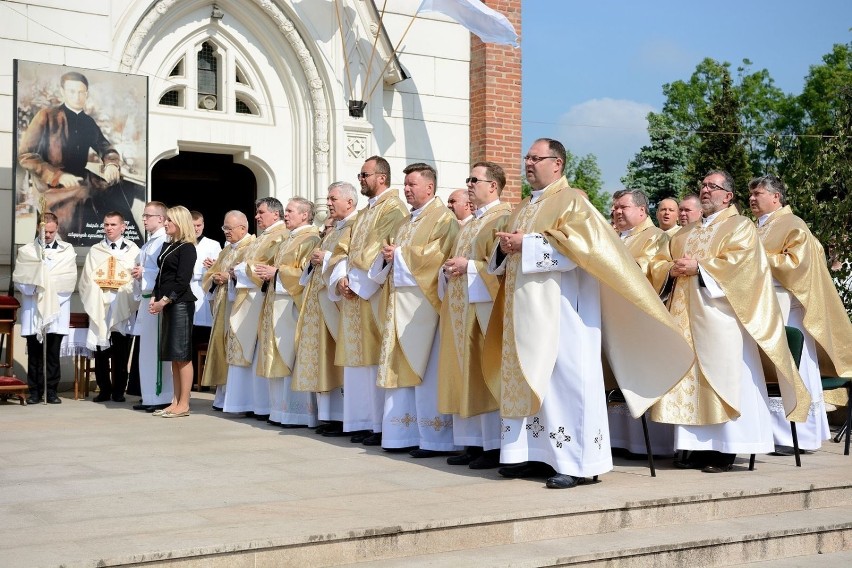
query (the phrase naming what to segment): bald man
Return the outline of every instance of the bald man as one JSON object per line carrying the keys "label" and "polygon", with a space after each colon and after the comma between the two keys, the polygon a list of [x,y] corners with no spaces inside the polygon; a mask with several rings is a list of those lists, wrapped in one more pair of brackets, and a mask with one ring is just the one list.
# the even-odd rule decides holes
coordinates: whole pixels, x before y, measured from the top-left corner
{"label": "bald man", "polygon": [[665,232],[670,236],[679,230],[678,221],[678,217],[679,209],[677,201],[673,198],[665,198],[658,203],[656,214],[657,221],[660,229]]}
{"label": "bald man", "polygon": [[449,209],[453,212],[461,228],[473,218],[473,209],[466,189],[459,189],[452,192],[448,198],[447,205]]}

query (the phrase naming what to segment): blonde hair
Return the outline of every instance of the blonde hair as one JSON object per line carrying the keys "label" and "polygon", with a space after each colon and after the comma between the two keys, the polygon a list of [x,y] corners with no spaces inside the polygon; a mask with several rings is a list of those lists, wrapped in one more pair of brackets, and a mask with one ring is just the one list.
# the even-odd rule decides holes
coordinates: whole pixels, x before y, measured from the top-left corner
{"label": "blonde hair", "polygon": [[177,234],[172,237],[172,242],[184,242],[193,244],[197,244],[191,213],[188,209],[182,206],[176,206],[166,210],[166,218],[174,224],[178,230]]}

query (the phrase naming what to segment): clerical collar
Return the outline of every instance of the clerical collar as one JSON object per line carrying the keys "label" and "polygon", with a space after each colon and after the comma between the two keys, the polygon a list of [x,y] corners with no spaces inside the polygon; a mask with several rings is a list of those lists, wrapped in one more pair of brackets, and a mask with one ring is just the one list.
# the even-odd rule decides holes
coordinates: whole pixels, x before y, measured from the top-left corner
{"label": "clerical collar", "polygon": [[773,212],[767,213],[763,215],[761,215],[758,219],[758,227],[762,227],[768,220],[774,211]]}
{"label": "clerical collar", "polygon": [[236,248],[242,241],[250,237],[250,233],[246,233],[243,237],[236,242],[232,243],[228,243],[232,248]]}
{"label": "clerical collar", "polygon": [[161,227],[149,235],[149,240],[150,240],[161,237],[166,235],[165,227]]}
{"label": "clerical collar", "polygon": [[425,209],[427,207],[435,200],[435,197],[431,198],[426,204],[417,209],[413,209],[411,212],[411,218],[412,220],[417,218]]}
{"label": "clerical collar", "polygon": [[703,217],[702,220],[702,227],[704,227],[708,225],[721,213],[727,209],[722,209],[707,217]]}
{"label": "clerical collar", "polygon": [[619,235],[621,239],[625,239],[632,234],[633,229],[627,229],[629,230],[619,232]]}
{"label": "clerical collar", "polygon": [[279,220],[274,223],[268,227],[264,229],[264,231],[260,234],[265,234],[269,232],[272,229],[279,225],[283,224],[283,220]]}
{"label": "clerical collar", "polygon": [[498,199],[486,204],[475,210],[473,214],[476,219],[478,219],[483,216],[486,211],[500,203],[499,199]]}
{"label": "clerical collar", "polygon": [[63,105],[65,108],[67,110],[79,116],[82,112],[83,114],[83,109],[77,110],[71,109],[71,108],[66,105],[68,104],[63,103]]}
{"label": "clerical collar", "polygon": [[290,231],[290,236],[293,236],[311,227],[310,223],[299,227],[295,228]]}
{"label": "clerical collar", "polygon": [[356,215],[357,215],[357,211],[353,211],[350,215],[341,220],[336,221],[334,227],[337,231],[338,230],[342,229],[347,221],[351,219]]}
{"label": "clerical collar", "polygon": [[458,222],[463,225],[476,217],[472,214],[467,217],[463,219],[460,219]]}

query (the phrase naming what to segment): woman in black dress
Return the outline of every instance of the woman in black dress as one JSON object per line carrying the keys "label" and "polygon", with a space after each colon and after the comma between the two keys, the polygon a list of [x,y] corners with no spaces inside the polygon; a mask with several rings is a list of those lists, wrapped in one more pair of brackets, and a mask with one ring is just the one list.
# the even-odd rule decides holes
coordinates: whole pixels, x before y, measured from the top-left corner
{"label": "woman in black dress", "polygon": [[190,284],[196,259],[196,238],[190,212],[183,205],[167,209],[165,229],[169,239],[163,246],[157,261],[159,272],[148,310],[153,314],[162,314],[160,321],[159,353],[161,361],[171,361],[175,396],[171,404],[156,415],[168,418],[188,416],[191,386],[193,381],[192,352],[192,329],[196,298],[190,288]]}

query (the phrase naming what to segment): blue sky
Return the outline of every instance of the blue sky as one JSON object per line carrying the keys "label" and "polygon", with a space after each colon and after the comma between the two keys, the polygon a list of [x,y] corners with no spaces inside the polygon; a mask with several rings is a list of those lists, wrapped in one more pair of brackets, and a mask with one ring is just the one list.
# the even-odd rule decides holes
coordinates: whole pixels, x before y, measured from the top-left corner
{"label": "blue sky", "polygon": [[574,0],[522,0],[523,115],[523,151],[538,137],[546,136],[560,139],[575,155],[596,154],[604,176],[604,187],[609,191],[618,190],[627,162],[647,140],[645,114],[660,109],[664,101],[661,86],[666,83],[688,78],[704,57],[730,62],[734,71],[744,58],[752,60],[752,70],[767,68],[779,88],[789,93],[799,93],[810,66],[818,63],[834,44],[852,41],[852,0],[717,0],[710,2],[659,0],[599,0],[591,3]]}

